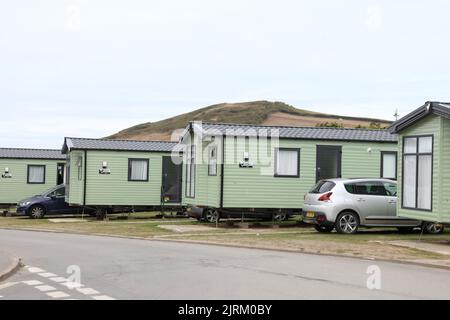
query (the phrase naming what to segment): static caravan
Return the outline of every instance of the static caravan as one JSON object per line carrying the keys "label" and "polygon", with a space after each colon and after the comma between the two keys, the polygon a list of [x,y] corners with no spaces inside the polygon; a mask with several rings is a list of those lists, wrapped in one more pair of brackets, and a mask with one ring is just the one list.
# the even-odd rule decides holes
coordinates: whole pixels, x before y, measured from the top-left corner
{"label": "static caravan", "polygon": [[177,143],[156,141],[137,141],[75,138],[65,138],[63,153],[67,155],[67,164],[66,203],[96,209],[100,212],[122,211],[126,209],[143,209],[148,210],[177,207],[181,205],[181,184],[182,156],[174,154]]}
{"label": "static caravan", "polygon": [[333,128],[265,126],[191,122],[184,131],[180,141],[184,151],[183,203],[187,206],[191,216],[213,221],[219,216],[230,216],[235,212],[268,213],[282,220],[288,215],[301,211],[305,194],[321,179],[340,177],[368,177],[397,179],[397,136],[384,130],[345,129]]}
{"label": "static caravan", "polygon": [[397,215],[403,217],[432,222],[450,223],[450,103],[428,102],[396,122],[390,127],[391,132],[399,134],[399,183],[400,188],[398,190],[399,197]]}
{"label": "static caravan", "polygon": [[39,194],[58,185],[65,183],[65,170],[66,156],[62,154],[60,150],[24,149],[0,148],[0,205],[5,208],[16,204],[21,200],[28,197]]}

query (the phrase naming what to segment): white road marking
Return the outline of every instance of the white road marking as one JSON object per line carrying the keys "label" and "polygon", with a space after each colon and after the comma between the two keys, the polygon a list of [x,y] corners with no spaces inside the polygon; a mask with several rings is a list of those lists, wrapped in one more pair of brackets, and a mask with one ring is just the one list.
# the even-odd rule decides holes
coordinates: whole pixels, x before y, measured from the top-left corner
{"label": "white road marking", "polygon": [[64,283],[60,283],[61,285],[66,287],[72,290],[73,289],[82,287],[83,285],[79,283],[73,282],[68,282]]}
{"label": "white road marking", "polygon": [[32,273],[42,273],[46,271],[39,268],[33,267],[28,267],[28,271]]}
{"label": "white road marking", "polygon": [[99,292],[91,288],[77,288],[76,290],[81,293],[85,295],[92,295],[99,294]]}
{"label": "white road marking", "polygon": [[70,297],[70,295],[64,292],[60,291],[56,291],[52,292],[47,292],[46,294],[51,297],[54,298],[66,298]]}
{"label": "white road marking", "polygon": [[23,283],[28,285],[31,286],[43,285],[43,283],[39,281],[35,280],[30,280],[28,281],[22,281]]}
{"label": "white road marking", "polygon": [[[53,273],[47,272],[44,270],[39,268],[25,265],[27,266],[23,266],[31,273],[36,273],[43,278],[47,278],[61,285],[66,287],[71,290],[76,289],[78,292],[87,296],[91,296],[92,299],[97,300],[117,300],[107,295],[100,295],[100,292],[91,288],[84,288],[83,289],[84,285],[79,283],[69,281],[68,278],[60,277]],[[57,299],[72,300],[80,300],[70,298],[70,294],[68,294],[62,291],[56,291],[55,292],[56,288],[45,284],[37,280],[31,280],[27,281],[22,281],[22,283],[33,286],[40,291],[46,293],[49,297]],[[12,282],[0,285],[0,290],[6,288],[13,286],[20,282]]]}
{"label": "white road marking", "polygon": [[18,284],[20,282],[10,282],[8,283],[7,283],[0,285],[0,290],[8,288]]}
{"label": "white road marking", "polygon": [[39,277],[40,276],[47,278],[52,277],[57,277],[57,275],[52,273],[46,272],[48,273],[39,273]]}
{"label": "white road marking", "polygon": [[42,292],[55,291],[56,289],[57,288],[47,285],[44,285],[40,286],[36,286],[35,288]]}
{"label": "white road marking", "polygon": [[61,277],[54,277],[49,279],[55,282],[61,283],[62,282],[67,282],[68,280],[68,279]]}
{"label": "white road marking", "polygon": [[95,300],[117,300],[109,296],[105,295],[101,295],[99,296],[93,296],[92,298]]}

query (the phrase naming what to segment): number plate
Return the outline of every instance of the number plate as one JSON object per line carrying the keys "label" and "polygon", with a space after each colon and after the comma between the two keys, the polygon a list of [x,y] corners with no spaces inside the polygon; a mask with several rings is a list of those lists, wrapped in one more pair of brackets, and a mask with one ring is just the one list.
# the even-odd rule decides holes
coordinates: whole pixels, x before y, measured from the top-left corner
{"label": "number plate", "polygon": [[315,213],[313,212],[307,212],[306,215],[307,218],[314,218],[315,217]]}

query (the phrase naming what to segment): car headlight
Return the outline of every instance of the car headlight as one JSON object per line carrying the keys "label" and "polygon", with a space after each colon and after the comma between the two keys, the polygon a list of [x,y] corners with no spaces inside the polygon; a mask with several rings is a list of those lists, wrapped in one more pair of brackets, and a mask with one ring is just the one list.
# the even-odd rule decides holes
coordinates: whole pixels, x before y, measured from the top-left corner
{"label": "car headlight", "polygon": [[32,203],[29,201],[26,202],[24,202],[19,205],[22,206],[27,206]]}

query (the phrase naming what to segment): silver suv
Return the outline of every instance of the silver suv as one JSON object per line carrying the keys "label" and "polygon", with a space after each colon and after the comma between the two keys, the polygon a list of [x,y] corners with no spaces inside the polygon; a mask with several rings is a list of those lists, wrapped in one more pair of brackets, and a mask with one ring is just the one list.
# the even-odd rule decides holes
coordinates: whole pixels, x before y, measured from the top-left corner
{"label": "silver suv", "polygon": [[317,231],[322,232],[331,232],[334,228],[338,233],[349,234],[355,234],[360,226],[371,227],[397,227],[400,231],[409,232],[418,227],[425,226],[425,230],[430,233],[441,233],[443,230],[443,226],[430,223],[424,225],[423,222],[399,217],[396,215],[397,199],[397,182],[385,179],[331,179],[319,181],[317,184],[310,192],[305,195],[305,200],[303,210],[303,221],[314,225]]}

